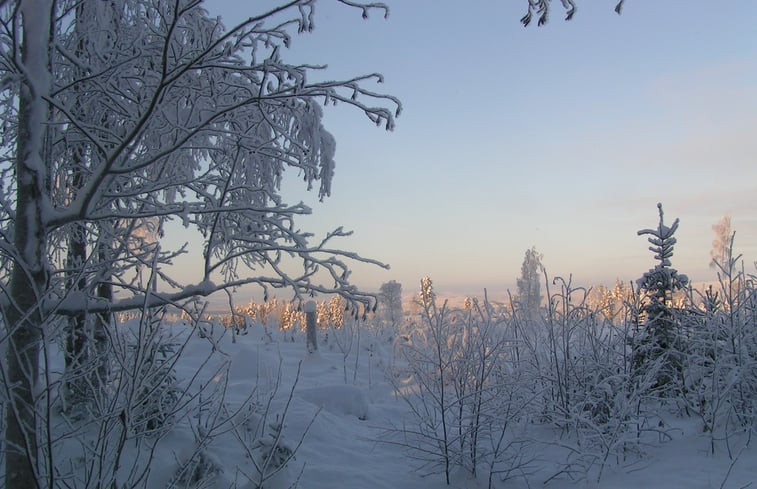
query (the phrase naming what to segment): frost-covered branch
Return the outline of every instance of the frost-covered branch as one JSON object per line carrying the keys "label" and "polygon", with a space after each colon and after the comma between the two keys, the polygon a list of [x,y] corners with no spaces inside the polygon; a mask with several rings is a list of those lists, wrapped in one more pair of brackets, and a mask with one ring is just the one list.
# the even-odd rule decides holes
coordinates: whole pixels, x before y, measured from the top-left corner
{"label": "frost-covered branch", "polygon": [[[368,87],[381,78],[374,74],[321,83],[307,81],[312,72],[323,68],[314,64],[288,64],[283,58],[294,34],[313,29],[316,0],[288,0],[251,16],[228,31],[202,8],[201,0],[23,0],[0,4],[0,121],[5,130],[0,141],[0,304],[7,335],[1,338],[10,407],[6,411],[6,485],[11,489],[53,485],[53,475],[38,472],[39,467],[55,468],[43,438],[38,439],[34,422],[40,400],[35,394],[52,392],[53,386],[38,388],[43,331],[51,331],[65,348],[66,373],[101,369],[113,322],[111,313],[133,309],[149,317],[154,308],[172,304],[181,307],[196,298],[254,283],[266,292],[271,288],[289,288],[297,299],[313,293],[336,293],[369,309],[376,297],[361,292],[349,282],[349,261],[383,264],[331,246],[330,239],[348,235],[340,230],[311,245],[312,234],[298,228],[294,219],[311,211],[302,204],[287,204],[280,187],[287,171],[297,173],[322,198],[329,196],[334,169],[335,139],[323,126],[323,106],[338,101],[354,107],[371,121],[391,129],[401,107],[398,100]],[[167,249],[163,237],[165,225],[173,219],[203,236],[204,263],[199,284],[181,285],[172,275],[172,261],[186,250],[186,244]],[[386,11],[384,4],[341,1],[348,8]],[[92,352],[97,352],[96,367],[87,367]],[[129,422],[111,419],[110,430]],[[86,374],[93,387],[101,382]],[[299,270],[283,262],[294,259]],[[65,379],[67,392],[75,383]]]}
{"label": "frost-covered branch", "polygon": [[[551,0],[528,0],[528,5],[527,12],[520,20],[524,27],[528,27],[532,20],[535,13],[538,17],[537,26],[543,26],[548,22],[551,11]],[[560,0],[566,16],[565,19],[567,21],[572,19],[576,12],[577,6],[575,0]],[[623,6],[625,0],[618,0],[614,9],[617,14],[621,13]]]}
{"label": "frost-covered branch", "polygon": [[[308,83],[308,72],[324,68],[310,64],[288,65],[282,59],[282,49],[289,45],[289,29],[311,30],[315,1],[292,1],[251,17],[226,32],[217,20],[209,20],[196,1],[179,1],[171,4],[124,0],[113,5],[99,4],[88,11],[63,1],[55,21],[61,24],[61,35],[55,38],[53,85],[46,100],[51,110],[51,154],[59,154],[51,173],[54,182],[42,223],[57,243],[63,244],[71,224],[83,225],[89,234],[88,243],[104,242],[95,223],[124,222],[136,219],[181,219],[184,224],[196,228],[209,239],[205,268],[206,277],[218,270],[238,278],[237,265],[254,267],[279,260],[259,257],[273,252],[302,257],[306,272],[283,280],[291,285],[304,278],[303,290],[310,290],[314,269],[320,269],[345,288],[348,268],[338,257],[366,260],[340,250],[306,245],[308,235],[293,227],[293,216],[308,213],[307,207],[284,205],[278,190],[287,167],[302,171],[308,186],[320,181],[320,197],[328,196],[333,168],[333,139],[321,125],[321,104],[347,103],[365,114],[371,121],[391,129],[402,106],[397,98],[367,89],[363,84],[383,81],[377,73],[336,81]],[[141,253],[122,245],[132,238],[116,236],[109,264],[86,260],[89,280],[98,280],[97,266],[106,267],[118,275],[144,263],[133,259]],[[340,2],[351,8],[388,11],[382,3]],[[148,20],[149,35],[144,34],[143,18]],[[99,29],[100,24],[112,26],[109,33]],[[307,257],[314,252],[331,258]],[[87,24],[99,27],[88,31]]]}

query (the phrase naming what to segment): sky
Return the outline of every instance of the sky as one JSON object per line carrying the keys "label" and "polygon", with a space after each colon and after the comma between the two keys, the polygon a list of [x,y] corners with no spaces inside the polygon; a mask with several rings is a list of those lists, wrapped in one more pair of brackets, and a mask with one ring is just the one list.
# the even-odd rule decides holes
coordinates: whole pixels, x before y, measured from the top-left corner
{"label": "sky", "polygon": [[[744,255],[748,271],[754,272],[757,249],[757,2],[746,0],[728,2],[627,0],[620,16],[613,11],[614,1],[579,0],[574,20],[564,22],[560,2],[553,1],[553,14],[547,26],[524,28],[519,22],[528,0],[390,0],[387,20],[377,13],[363,21],[359,12],[332,0],[317,3],[314,32],[294,37],[291,48],[281,54],[285,61],[329,65],[323,77],[337,79],[378,71],[386,82],[369,88],[400,97],[404,109],[393,132],[383,131],[351,107],[325,108],[324,124],[337,140],[336,169],[331,196],[321,203],[294,174],[281,191],[288,202],[303,201],[313,207],[313,215],[301,220],[302,227],[320,235],[341,225],[355,234],[341,241],[341,247],[390,264],[390,271],[360,264],[353,267],[352,282],[368,290],[377,290],[382,283],[396,279],[407,293],[417,290],[421,277],[430,275],[439,293],[501,296],[515,285],[525,251],[535,245],[550,276],[573,276],[574,283],[587,286],[635,280],[655,264],[647,242],[636,231],[658,225],[657,203],[662,201],[667,224],[680,217],[673,266],[696,282],[713,280],[715,273],[708,267],[714,224],[725,214],[732,215],[736,252]],[[260,10],[261,1],[212,0],[205,7],[229,26]],[[192,241],[189,246],[198,251],[202,244]]]}

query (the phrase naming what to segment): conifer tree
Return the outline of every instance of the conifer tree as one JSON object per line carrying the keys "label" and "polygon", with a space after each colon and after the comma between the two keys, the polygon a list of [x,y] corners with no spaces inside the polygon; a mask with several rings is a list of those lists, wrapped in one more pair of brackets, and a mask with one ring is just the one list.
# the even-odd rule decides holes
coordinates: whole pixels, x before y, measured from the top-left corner
{"label": "conifer tree", "polygon": [[522,309],[530,319],[537,317],[542,298],[540,287],[543,269],[542,261],[543,255],[537,252],[536,247],[526,250],[521,270],[521,276],[517,280],[518,299]]}
{"label": "conifer tree", "polygon": [[670,227],[665,225],[662,204],[658,203],[659,221],[657,228],[639,230],[638,235],[649,235],[649,250],[653,252],[657,264],[643,275],[637,282],[641,291],[646,297],[646,301],[642,309],[643,327],[635,339],[633,360],[635,371],[651,367],[653,363],[660,361],[657,377],[657,386],[661,387],[669,385],[681,368],[680,353],[681,349],[680,338],[677,332],[675,311],[671,308],[673,292],[685,288],[689,279],[672,267],[670,259],[673,255],[673,250],[676,240],[673,236],[678,227],[679,219],[676,219]]}

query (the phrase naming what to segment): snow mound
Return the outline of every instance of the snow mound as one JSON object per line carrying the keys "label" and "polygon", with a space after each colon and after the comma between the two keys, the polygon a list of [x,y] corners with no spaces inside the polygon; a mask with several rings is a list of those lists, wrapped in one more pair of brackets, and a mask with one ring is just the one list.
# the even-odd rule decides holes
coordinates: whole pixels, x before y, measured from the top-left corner
{"label": "snow mound", "polygon": [[332,385],[299,390],[299,394],[301,398],[333,414],[347,416],[355,416],[363,421],[368,418],[370,408],[368,399],[364,391],[357,387],[349,385]]}
{"label": "snow mound", "polygon": [[278,376],[279,361],[275,354],[253,345],[245,345],[236,348],[229,352],[229,361],[228,380],[230,385],[235,386],[247,385],[251,387],[257,387],[265,389],[269,389],[274,387]]}

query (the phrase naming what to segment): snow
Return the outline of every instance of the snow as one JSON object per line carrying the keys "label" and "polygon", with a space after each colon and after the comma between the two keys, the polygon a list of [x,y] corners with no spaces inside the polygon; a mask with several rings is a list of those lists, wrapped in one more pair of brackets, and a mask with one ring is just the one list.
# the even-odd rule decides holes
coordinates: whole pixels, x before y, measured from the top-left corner
{"label": "snow", "polygon": [[[285,413],[282,443],[285,449],[295,451],[295,458],[264,487],[272,489],[284,489],[299,477],[298,487],[308,489],[361,488],[392,489],[426,489],[444,487],[444,476],[437,474],[424,477],[416,469],[418,464],[400,447],[383,443],[389,424],[400,425],[409,418],[407,406],[379,372],[382,365],[392,365],[392,348],[376,348],[371,355],[363,346],[357,366],[356,382],[345,383],[342,370],[345,360],[341,352],[323,343],[315,356],[307,354],[304,335],[274,331],[272,335],[261,334],[263,327],[258,325],[245,334],[233,337],[230,331],[215,327],[188,338],[181,360],[176,367],[178,379],[185,387],[199,384],[189,380],[195,375],[200,382],[226,382],[226,404],[230,408],[243,405],[253,392],[259,407],[271,394],[272,410],[266,422],[270,423]],[[543,487],[570,488],[625,488],[652,487],[704,489],[745,487],[757,481],[757,466],[753,462],[757,449],[744,447],[744,440],[728,439],[735,453],[733,466],[724,441],[719,442],[715,455],[710,455],[709,438],[701,434],[701,424],[691,418],[675,420],[669,431],[670,437],[652,445],[644,457],[609,464],[600,482],[583,480],[572,481],[568,476],[550,478],[559,471],[566,452],[554,443],[531,447],[536,457],[527,479],[519,477],[494,486],[512,488]],[[204,445],[202,462],[215,474],[211,488],[231,487],[254,488],[249,479],[251,461],[230,430],[220,431]],[[164,437],[157,452],[150,487],[164,487],[176,472],[179,462],[193,456],[196,438],[185,421]],[[452,475],[451,487],[461,489],[487,487],[485,480],[475,480],[457,470]],[[238,425],[253,433],[262,426],[263,417],[246,411],[238,415]],[[185,338],[187,326],[179,322],[166,328],[166,335]],[[551,431],[534,426],[532,434],[535,438]],[[355,365],[354,353],[347,362],[352,381]],[[198,369],[207,373],[198,376]]]}
{"label": "snow", "polygon": [[369,416],[369,406],[368,399],[365,392],[356,386],[348,385],[333,385],[303,389],[299,390],[299,395],[305,400],[317,406],[322,408],[326,411],[341,416],[354,416],[361,420],[366,420]]}

